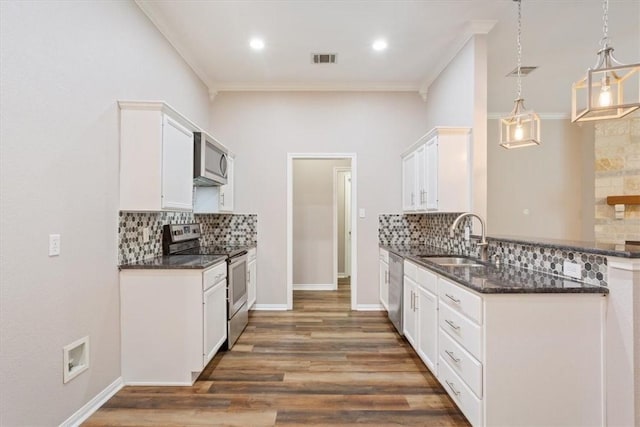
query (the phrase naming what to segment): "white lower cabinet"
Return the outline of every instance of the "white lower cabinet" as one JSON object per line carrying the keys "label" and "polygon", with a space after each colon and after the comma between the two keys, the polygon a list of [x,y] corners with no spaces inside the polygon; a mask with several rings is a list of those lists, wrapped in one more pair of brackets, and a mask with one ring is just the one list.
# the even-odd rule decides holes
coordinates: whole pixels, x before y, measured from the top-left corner
{"label": "white lower cabinet", "polygon": [[206,365],[227,339],[226,302],[226,261],[204,270],[192,269],[124,269],[120,271],[121,329],[121,354],[122,376],[125,385],[192,385]]}
{"label": "white lower cabinet", "polygon": [[605,426],[604,365],[603,347],[606,300],[601,294],[560,293],[538,294],[479,294],[426,268],[405,260],[404,271],[405,336],[428,368],[434,373],[444,388],[473,426]]}
{"label": "white lower cabinet", "polygon": [[381,249],[379,251],[379,298],[382,305],[386,311],[388,311],[389,275],[389,269],[388,260],[389,256],[388,251]]}
{"label": "white lower cabinet", "polygon": [[257,297],[257,249],[253,248],[248,251],[247,260],[247,289],[248,301],[247,305],[248,309],[252,309],[255,304]]}

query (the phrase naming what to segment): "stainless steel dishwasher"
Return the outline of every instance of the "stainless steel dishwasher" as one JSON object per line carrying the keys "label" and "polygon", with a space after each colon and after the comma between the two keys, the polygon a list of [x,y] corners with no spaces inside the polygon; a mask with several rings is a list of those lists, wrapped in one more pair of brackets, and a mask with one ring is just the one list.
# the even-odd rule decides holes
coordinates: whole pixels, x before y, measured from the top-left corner
{"label": "stainless steel dishwasher", "polygon": [[390,279],[389,284],[388,309],[388,316],[391,321],[400,335],[403,335],[403,281],[403,258],[393,253],[389,253],[389,275]]}

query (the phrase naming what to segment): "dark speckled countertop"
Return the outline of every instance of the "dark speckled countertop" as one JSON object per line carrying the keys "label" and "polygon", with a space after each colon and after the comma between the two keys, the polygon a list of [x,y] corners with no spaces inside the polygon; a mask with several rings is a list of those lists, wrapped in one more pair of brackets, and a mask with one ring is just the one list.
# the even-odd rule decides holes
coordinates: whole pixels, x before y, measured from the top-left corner
{"label": "dark speckled countertop", "polygon": [[127,269],[204,269],[219,263],[225,261],[227,257],[226,255],[172,255],[168,256],[161,256],[145,260],[136,261],[128,264],[119,265],[120,270]]}
{"label": "dark speckled countertop", "polygon": [[525,269],[506,264],[498,266],[487,263],[481,267],[459,266],[443,266],[429,260],[429,256],[460,256],[447,253],[441,249],[425,246],[387,246],[381,245],[380,247],[422,266],[426,267],[441,275],[477,292],[490,294],[537,293],[593,293],[608,294],[609,290],[605,287],[587,284],[567,278],[548,274],[533,270]]}

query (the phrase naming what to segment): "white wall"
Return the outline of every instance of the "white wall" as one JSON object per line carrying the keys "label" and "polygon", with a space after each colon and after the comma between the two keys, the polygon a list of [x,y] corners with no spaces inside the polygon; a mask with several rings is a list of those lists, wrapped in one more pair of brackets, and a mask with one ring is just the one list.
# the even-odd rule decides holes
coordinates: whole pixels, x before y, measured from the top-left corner
{"label": "white wall", "polygon": [[349,167],[350,160],[322,159],[293,159],[293,285],[314,284],[332,285],[334,281],[334,259],[335,255],[333,219],[334,215],[333,198],[334,185],[333,180],[334,167]]}
{"label": "white wall", "polygon": [[[115,1],[89,2],[39,2],[1,1],[0,6],[0,108],[2,112],[0,130],[0,190],[2,197],[0,212],[1,249],[0,322],[1,351],[0,425],[58,425],[120,376],[119,294],[117,260],[118,176],[118,99],[164,100],[203,126],[208,121],[208,101],[206,88],[133,2]],[[91,368],[66,385],[62,383],[62,347],[87,334],[91,341]],[[61,233],[61,257],[50,258],[46,255],[49,233]]]}
{"label": "white wall", "polygon": [[[488,226],[490,235],[498,235],[577,240],[590,240],[591,236],[583,230],[593,227],[594,207],[593,200],[593,166],[592,159],[594,148],[593,133],[585,132],[567,119],[559,120],[546,119],[541,122],[541,136],[542,144],[538,146],[507,150],[499,146],[499,129],[498,120],[489,120],[488,127],[489,143],[488,162],[489,198]],[[526,208],[530,213],[524,214]]]}
{"label": "white wall", "polygon": [[472,211],[486,218],[487,210],[487,131],[486,127],[487,115],[487,47],[485,35],[474,35],[464,46],[430,86],[427,95],[427,124],[429,129],[437,126],[472,127],[473,155],[473,184]]}
{"label": "white wall", "polygon": [[379,213],[399,212],[401,208],[400,153],[428,130],[426,123],[426,105],[417,93],[281,93],[277,92],[257,93],[223,93],[217,95],[212,105],[212,131],[237,154],[236,169],[236,207],[239,212],[258,213],[258,242],[260,253],[258,304],[287,304],[286,273],[286,194],[287,152],[312,153],[322,152],[357,153],[358,207],[366,210],[366,217],[358,220],[357,248],[358,252],[358,304],[378,304],[377,229]]}

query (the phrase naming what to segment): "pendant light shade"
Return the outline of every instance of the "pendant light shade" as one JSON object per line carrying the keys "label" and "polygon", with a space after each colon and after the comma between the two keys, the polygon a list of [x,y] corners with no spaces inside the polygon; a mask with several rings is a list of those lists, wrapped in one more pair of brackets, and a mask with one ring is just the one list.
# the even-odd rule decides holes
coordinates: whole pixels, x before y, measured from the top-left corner
{"label": "pendant light shade", "polygon": [[576,122],[600,120],[620,118],[640,108],[640,63],[625,65],[616,60],[613,54],[614,48],[609,44],[608,31],[608,0],[603,0],[603,37],[601,41],[602,48],[597,52],[597,62],[593,68],[589,68],[585,77],[572,85],[572,122]]}
{"label": "pendant light shade", "polygon": [[524,106],[524,100],[520,98],[515,100],[515,105],[513,111],[507,116],[500,119],[500,145],[506,149],[518,148],[540,144],[540,120],[538,115],[533,111],[527,111]]}
{"label": "pendant light shade", "polygon": [[518,4],[518,22],[517,45],[517,95],[513,109],[508,115],[500,119],[500,146],[507,149],[527,147],[541,144],[540,133],[540,120],[538,115],[532,110],[527,110],[524,106],[524,100],[521,96],[522,89],[521,78],[521,0],[515,0]]}

